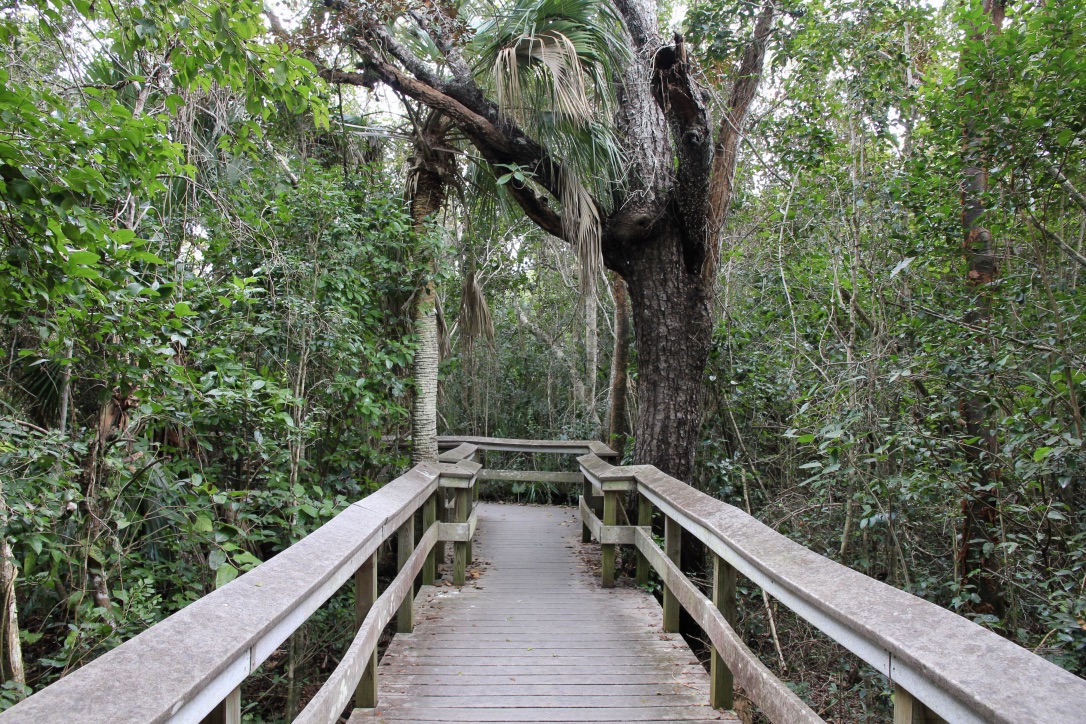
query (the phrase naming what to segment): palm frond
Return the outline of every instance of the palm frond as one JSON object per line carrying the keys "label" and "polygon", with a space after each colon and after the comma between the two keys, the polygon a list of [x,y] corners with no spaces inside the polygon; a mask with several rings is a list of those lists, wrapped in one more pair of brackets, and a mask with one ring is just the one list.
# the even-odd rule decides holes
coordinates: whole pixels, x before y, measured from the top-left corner
{"label": "palm frond", "polygon": [[602,267],[601,244],[601,226],[598,211],[591,195],[572,171],[566,171],[562,184],[562,216],[563,230],[577,253],[581,291],[585,293],[594,293],[594,283]]}
{"label": "palm frond", "polygon": [[539,106],[529,104],[526,100],[533,102],[542,101],[544,106],[572,125],[577,126],[591,121],[595,111],[585,86],[586,72],[581,63],[577,48],[569,38],[560,32],[550,30],[534,35],[526,34],[514,39],[512,44],[499,50],[494,63],[493,74],[499,109],[522,125],[532,125]]}
{"label": "palm frond", "polygon": [[460,324],[464,338],[465,345],[469,350],[477,338],[485,337],[489,342],[493,342],[495,332],[492,318],[482,286],[474,269],[470,267],[465,273],[461,298]]}

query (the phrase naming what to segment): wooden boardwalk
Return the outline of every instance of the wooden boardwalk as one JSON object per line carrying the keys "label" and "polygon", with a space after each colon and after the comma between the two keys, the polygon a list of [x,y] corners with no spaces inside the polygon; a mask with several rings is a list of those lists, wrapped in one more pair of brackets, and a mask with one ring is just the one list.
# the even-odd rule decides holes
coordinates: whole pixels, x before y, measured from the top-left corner
{"label": "wooden boardwalk", "polygon": [[374,710],[356,710],[350,722],[701,722],[735,718],[708,707],[709,678],[680,635],[662,633],[660,605],[646,592],[629,588],[603,589],[581,554],[580,522],[574,509],[480,504],[474,558],[482,563],[480,576],[461,589],[424,587],[416,600],[416,626],[413,634],[397,634],[379,666],[379,707]]}

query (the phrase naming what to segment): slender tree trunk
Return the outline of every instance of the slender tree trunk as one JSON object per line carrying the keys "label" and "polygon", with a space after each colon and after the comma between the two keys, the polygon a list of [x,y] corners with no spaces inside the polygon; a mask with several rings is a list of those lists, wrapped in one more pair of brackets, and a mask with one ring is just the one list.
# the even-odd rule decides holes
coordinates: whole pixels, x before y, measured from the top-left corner
{"label": "slender tree trunk", "polygon": [[17,569],[13,561],[13,553],[6,538],[0,538],[0,602],[2,606],[0,613],[0,671],[4,682],[12,681],[20,685],[25,685],[26,681],[19,635],[18,613],[15,586],[17,575]]}
{"label": "slender tree trunk", "polygon": [[620,461],[624,457],[626,442],[630,429],[627,424],[627,406],[628,370],[630,361],[631,321],[631,312],[628,292],[625,281],[619,275],[612,275],[615,306],[615,332],[610,377],[610,387],[607,438],[605,442],[618,453]]}
{"label": "slender tree trunk", "polygon": [[293,721],[299,712],[301,681],[299,662],[300,652],[299,653],[301,631],[295,631],[288,640],[287,683],[286,721]]}
{"label": "slender tree trunk", "polygon": [[595,282],[589,286],[584,295],[585,317],[585,344],[586,360],[585,383],[587,398],[587,418],[594,427],[594,434],[599,434],[600,420],[596,404],[597,391],[598,345],[598,299]]}
{"label": "slender tree trunk", "polygon": [[[981,602],[973,607],[977,612],[1002,616],[1004,608],[998,584],[999,504],[997,492],[999,477],[995,459],[998,452],[998,443],[986,388],[991,384],[990,376],[973,381],[972,391],[961,403],[968,441],[963,447],[972,472],[972,488],[962,502],[963,517],[959,553],[961,584],[973,586]],[[990,286],[999,272],[991,231],[983,224],[984,196],[988,190],[988,160],[984,152],[985,130],[969,122],[963,132],[963,158],[965,163],[961,195],[963,244],[968,266],[966,283],[974,296],[964,321],[975,328],[985,328],[991,321]],[[974,41],[987,39],[989,32],[1000,32],[1004,15],[1003,0],[984,0],[984,9],[992,23],[986,29],[972,31]],[[989,336],[979,333],[974,339],[979,355],[993,343]],[[971,73],[969,56],[962,56],[963,73]],[[985,93],[984,84],[978,84],[976,93]]]}

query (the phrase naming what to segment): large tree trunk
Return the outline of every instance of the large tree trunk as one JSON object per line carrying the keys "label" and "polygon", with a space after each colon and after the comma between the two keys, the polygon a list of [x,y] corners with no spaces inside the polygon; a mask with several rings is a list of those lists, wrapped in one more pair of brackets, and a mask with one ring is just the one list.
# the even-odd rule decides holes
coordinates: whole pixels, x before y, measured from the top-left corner
{"label": "large tree trunk", "polygon": [[712,323],[711,307],[712,281],[706,282],[700,273],[686,271],[680,232],[670,225],[663,225],[658,233],[641,244],[630,247],[628,253],[614,262],[627,281],[633,315],[638,367],[638,407],[634,459],[638,462],[650,462],[668,474],[687,481],[691,479],[700,423],[702,377],[711,343]]}
{"label": "large tree trunk", "polygon": [[[981,602],[973,607],[977,613],[1003,615],[1004,609],[998,582],[998,554],[1001,537],[999,528],[998,473],[996,462],[998,447],[988,396],[982,389],[990,385],[991,379],[987,375],[973,381],[973,390],[961,403],[968,441],[963,447],[972,473],[972,488],[962,502],[963,517],[958,561],[962,585],[973,586]],[[965,163],[961,195],[963,244],[968,266],[967,284],[974,296],[965,318],[966,323],[975,328],[986,328],[991,320],[990,286],[997,276],[998,268],[991,231],[983,224],[984,196],[988,190],[988,160],[983,150],[986,132],[970,122],[963,133],[963,158]],[[991,21],[990,27],[972,31],[973,41],[985,40],[990,31],[999,33],[1004,17],[1003,0],[984,0],[984,8]],[[980,355],[992,341],[988,335],[978,334],[975,343]],[[963,73],[972,74],[969,57],[963,54]],[[977,84],[975,93],[983,93],[984,84]]]}

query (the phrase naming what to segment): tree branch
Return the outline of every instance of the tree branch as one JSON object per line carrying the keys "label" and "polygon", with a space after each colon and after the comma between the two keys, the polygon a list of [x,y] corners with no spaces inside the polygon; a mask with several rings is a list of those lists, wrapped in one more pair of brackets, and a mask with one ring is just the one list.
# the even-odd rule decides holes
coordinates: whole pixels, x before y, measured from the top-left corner
{"label": "tree branch", "polygon": [[1041,158],[1040,161],[1049,175],[1051,175],[1071,197],[1082,210],[1086,212],[1086,198],[1070,181],[1058,168],[1045,158]]}
{"label": "tree branch", "polygon": [[712,134],[702,90],[692,77],[685,44],[681,35],[675,34],[673,45],[659,48],[653,56],[652,87],[654,99],[664,112],[671,133],[673,149],[677,159],[676,184],[672,199],[683,231],[685,264],[689,270],[696,271],[702,267],[707,253],[706,208],[709,195],[713,155]]}
{"label": "tree branch", "polygon": [[1039,220],[1030,213],[1031,220],[1035,227],[1040,231],[1042,235],[1052,240],[1069,256],[1085,268],[1086,268],[1086,257],[1064,240],[1059,233],[1049,229]]}
{"label": "tree branch", "polygon": [[743,126],[761,80],[763,73],[767,41],[774,24],[776,9],[775,1],[770,1],[765,6],[757,21],[752,42],[747,46],[730,93],[729,104],[722,119],[715,151],[708,199],[709,207],[709,217],[706,230],[706,242],[710,248],[710,252],[702,274],[707,278],[715,274],[720,258],[720,234],[730,210],[733,194],[734,176],[738,158],[738,145],[742,135]]}

